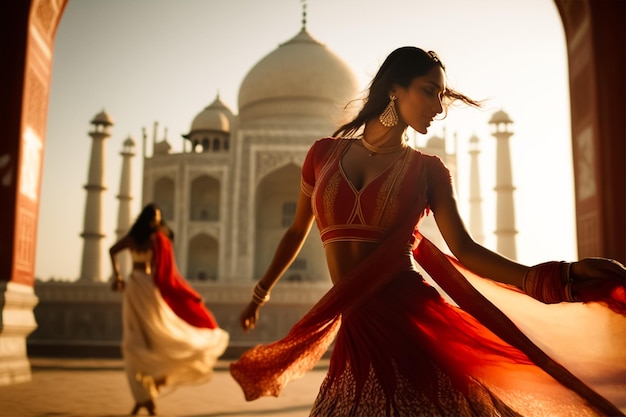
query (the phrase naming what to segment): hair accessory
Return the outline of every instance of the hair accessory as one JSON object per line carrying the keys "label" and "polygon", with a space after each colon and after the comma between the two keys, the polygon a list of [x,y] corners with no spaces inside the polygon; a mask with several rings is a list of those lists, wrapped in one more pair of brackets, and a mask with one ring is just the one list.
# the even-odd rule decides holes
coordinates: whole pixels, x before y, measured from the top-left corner
{"label": "hair accessory", "polygon": [[390,95],[390,102],[381,114],[380,113],[379,120],[382,125],[389,128],[398,125],[399,118],[395,108],[395,100],[398,98],[394,95]]}

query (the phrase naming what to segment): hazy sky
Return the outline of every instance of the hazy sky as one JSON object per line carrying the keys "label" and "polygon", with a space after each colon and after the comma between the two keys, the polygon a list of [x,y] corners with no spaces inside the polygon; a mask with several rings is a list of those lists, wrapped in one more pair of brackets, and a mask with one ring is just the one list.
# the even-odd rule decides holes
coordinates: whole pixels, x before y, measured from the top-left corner
{"label": "hazy sky", "polygon": [[[159,139],[163,139],[164,127],[175,152],[181,150],[181,134],[187,133],[195,116],[219,95],[234,113],[238,113],[237,93],[246,74],[260,59],[297,34],[302,26],[302,1],[289,0],[70,0],[58,29],[54,50],[53,73],[45,150],[35,275],[43,280],[52,277],[75,280],[80,273],[83,223],[90,147],[90,120],[104,108],[114,120],[113,136],[107,141],[104,218],[105,242],[103,246],[104,274],[110,273],[107,249],[115,240],[122,142],[130,135],[137,143],[138,156],[134,159],[134,214],[141,209],[141,131],[145,126],[151,136],[154,122],[159,122]],[[495,111],[503,108],[513,120],[511,145],[516,208],[518,260],[528,265],[549,260],[575,260],[576,253],[570,134],[568,77],[564,35],[557,9],[552,0],[503,1],[499,0],[396,0],[374,1],[352,0],[312,0],[307,2],[307,31],[350,64],[364,88],[388,53],[399,46],[412,45],[437,51],[447,68],[449,85],[477,99],[488,99],[483,110],[453,108],[444,121],[436,122],[419,142],[433,135],[452,137],[457,134],[459,158],[459,199],[462,213],[467,217],[468,138],[474,133],[480,138],[486,245],[494,249],[494,140],[487,122]]]}

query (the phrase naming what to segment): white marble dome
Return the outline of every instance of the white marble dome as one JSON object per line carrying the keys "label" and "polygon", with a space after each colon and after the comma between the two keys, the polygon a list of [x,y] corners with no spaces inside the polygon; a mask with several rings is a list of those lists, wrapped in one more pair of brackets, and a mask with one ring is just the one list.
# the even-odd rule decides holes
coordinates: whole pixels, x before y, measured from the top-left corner
{"label": "white marble dome", "polygon": [[222,101],[218,95],[212,104],[209,105],[194,118],[191,125],[190,133],[200,131],[230,132],[231,128],[231,122],[233,115],[231,111]]}
{"label": "white marble dome", "polygon": [[351,69],[343,60],[321,43],[316,40],[303,28],[296,36],[281,45],[262,59],[248,72],[241,85],[238,99],[240,120],[242,124],[247,122],[304,117],[327,119],[341,111],[348,102],[356,97],[359,91],[359,85],[356,77]]}

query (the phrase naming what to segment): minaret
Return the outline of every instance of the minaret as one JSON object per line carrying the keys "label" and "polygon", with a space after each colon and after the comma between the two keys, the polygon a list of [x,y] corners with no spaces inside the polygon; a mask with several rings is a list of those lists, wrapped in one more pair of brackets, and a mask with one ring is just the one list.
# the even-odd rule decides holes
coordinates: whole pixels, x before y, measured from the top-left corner
{"label": "minaret", "polygon": [[[116,232],[116,236],[119,241],[129,230],[132,224],[132,209],[131,204],[132,198],[132,159],[135,154],[135,144],[130,136],[124,141],[121,153],[122,159],[122,165],[119,188],[119,194],[116,196],[119,202],[118,213],[118,220]],[[118,254],[118,260],[120,267],[120,271],[125,278],[131,272],[131,260],[128,251]]]}
{"label": "minaret", "polygon": [[484,242],[483,223],[482,200],[480,182],[479,161],[478,157],[480,153],[479,144],[479,139],[476,135],[472,135],[469,140],[470,170],[469,199],[469,206],[470,214],[469,224],[470,232],[475,241],[481,244],[485,243]]}
{"label": "minaret", "polygon": [[92,144],[87,183],[84,187],[87,191],[82,238],[84,239],[80,281],[103,282],[103,277],[101,265],[102,257],[102,242],[105,237],[102,218],[103,204],[103,194],[106,189],[104,182],[105,166],[105,140],[110,137],[110,127],[114,125],[111,118],[104,110],[95,116],[91,123],[94,127],[89,134],[92,139]]}
{"label": "minaret", "polygon": [[515,222],[515,214],[513,193],[515,189],[513,185],[511,159],[509,140],[513,133],[510,129],[510,126],[513,122],[505,112],[501,110],[494,113],[489,123],[495,125],[492,134],[497,140],[496,151],[496,184],[494,189],[496,193],[497,202],[496,215],[496,228],[495,233],[497,240],[497,252],[513,260],[517,258],[515,237],[517,233]]}

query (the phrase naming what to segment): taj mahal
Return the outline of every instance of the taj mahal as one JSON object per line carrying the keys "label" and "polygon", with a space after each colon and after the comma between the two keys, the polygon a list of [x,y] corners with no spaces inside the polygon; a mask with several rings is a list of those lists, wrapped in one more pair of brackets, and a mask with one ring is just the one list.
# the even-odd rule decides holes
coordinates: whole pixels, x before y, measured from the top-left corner
{"label": "taj mahal", "polygon": [[[343,60],[309,33],[304,22],[301,31],[269,53],[250,69],[239,88],[237,114],[223,103],[219,95],[193,118],[188,132],[181,136],[182,152],[174,153],[167,137],[159,137],[157,123],[151,136],[144,128],[140,143],[129,137],[123,142],[116,233],[118,239],[128,231],[137,214],[131,211],[131,201],[139,197],[142,206],[153,201],[161,208],[164,219],[173,231],[176,260],[181,273],[202,295],[221,326],[231,334],[230,355],[258,343],[280,338],[331,286],[318,230],[314,226],[299,255],[274,290],[257,329],[252,335],[245,335],[239,330],[238,319],[241,307],[249,300],[254,283],[264,272],[282,235],[294,216],[300,183],[300,171],[307,151],[314,141],[333,132],[346,117],[345,105],[359,96],[357,77]],[[102,226],[104,166],[103,156],[115,119],[103,110],[91,120],[92,147],[87,181],[80,277],[76,282],[37,282],[35,288],[39,303],[35,310],[38,327],[28,340],[30,352],[82,352],[93,355],[117,354],[121,337],[121,296],[109,290],[110,270]],[[508,143],[512,121],[502,110],[491,117],[498,149],[496,165],[498,209],[496,223],[497,250],[512,259],[516,258],[513,184]],[[469,230],[478,242],[483,239],[477,136],[472,136],[470,143],[470,191]],[[446,153],[446,138],[431,136],[420,150],[441,157],[453,174],[457,176],[457,154]],[[143,157],[142,190],[132,190],[132,158]],[[422,224],[422,232],[435,242],[445,246],[430,215]],[[131,266],[128,258],[122,264],[122,272],[128,275]]]}
{"label": "taj mahal", "polygon": [[[292,216],[304,154],[314,141],[333,132],[342,120],[343,106],[357,94],[354,74],[341,58],[307,32],[305,18],[301,30],[252,66],[240,87],[237,109],[228,109],[218,95],[205,98],[208,107],[189,113],[190,127],[180,139],[183,151],[175,153],[166,135],[144,133],[138,141],[129,137],[122,144],[116,235],[124,235],[136,215],[130,204],[156,202],[164,209],[167,221],[175,233],[174,246],[177,265],[214,314],[220,326],[229,332],[231,343],[223,358],[234,358],[245,348],[282,337],[331,288],[315,230],[286,276],[273,288],[272,297],[252,334],[244,334],[237,325],[241,309],[250,299],[253,286],[267,263],[278,236]],[[74,257],[81,273],[75,281],[40,281],[34,277],[44,149],[56,33],[68,0],[1,3],[6,29],[1,40],[6,57],[0,70],[6,91],[1,114],[4,141],[0,141],[1,199],[5,203],[0,225],[4,237],[0,254],[0,385],[31,381],[30,356],[121,357],[121,294],[111,292],[104,237],[113,231],[102,229],[103,199],[107,192],[101,177],[109,169],[104,157],[115,120],[125,121],[130,115],[94,111],[89,133],[91,148],[85,192],[82,257]],[[624,35],[624,2],[554,0],[563,30],[568,72],[564,77],[570,90],[571,142],[574,182],[578,257],[605,257],[625,263],[624,228],[624,99],[614,91],[624,91]],[[465,156],[447,152],[448,136],[433,136],[412,145],[441,157],[456,179],[470,180],[458,192],[469,205],[468,230],[475,240],[482,242],[484,220],[494,225],[495,251],[516,260],[514,194],[509,145],[513,120],[500,109],[488,120],[495,143],[495,182],[493,188],[495,199],[494,215],[483,219],[480,189],[479,137],[458,138],[459,143],[469,144],[469,169],[464,168]],[[430,215],[420,230],[437,244],[437,231]],[[144,163],[141,172],[132,172],[133,160]]]}

